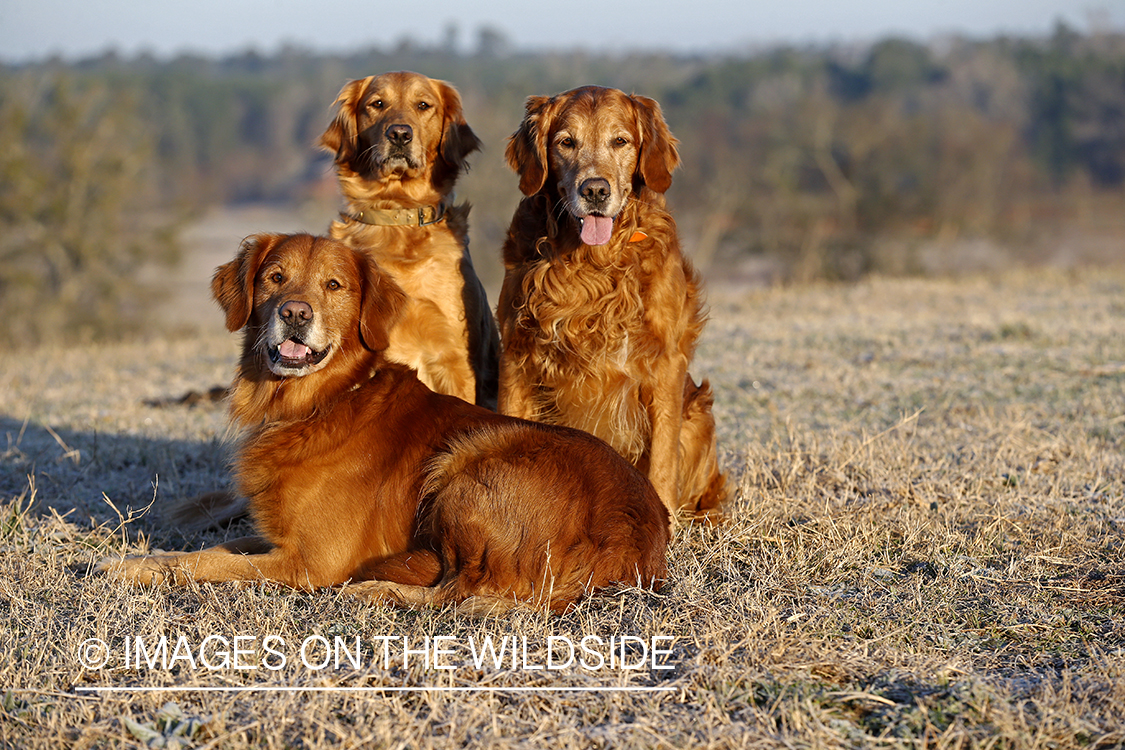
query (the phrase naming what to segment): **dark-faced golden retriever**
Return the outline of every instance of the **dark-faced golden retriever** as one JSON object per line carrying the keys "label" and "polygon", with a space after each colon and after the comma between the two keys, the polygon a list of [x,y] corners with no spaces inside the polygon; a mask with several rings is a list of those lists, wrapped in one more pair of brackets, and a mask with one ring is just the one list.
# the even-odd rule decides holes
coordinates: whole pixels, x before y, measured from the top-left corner
{"label": "dark-faced golden retriever", "polygon": [[676,146],[655,100],[592,85],[556,95],[529,97],[523,122],[507,144],[506,159],[519,176],[524,196],[514,215],[503,250],[506,271],[497,312],[503,344],[500,380],[500,411],[508,415],[583,429],[605,440],[650,478],[671,514],[717,521],[730,491],[717,463],[711,393],[707,380],[697,386],[688,371],[704,321],[698,276],[680,249],[676,228],[663,200],[679,158]]}
{"label": "dark-faced golden retriever", "polygon": [[391,333],[387,359],[414,367],[422,381],[433,390],[496,409],[499,338],[485,291],[474,270],[468,248],[468,204],[453,205],[456,178],[467,168],[467,159],[481,144],[464,118],[460,96],[450,84],[412,72],[393,72],[353,81],[344,86],[336,99],[336,116],[321,137],[320,144],[333,153],[346,208],[329,229],[331,236],[371,255],[406,293],[409,301]]}
{"label": "dark-faced golden retriever", "polygon": [[131,582],[268,580],[306,589],[348,583],[348,593],[413,605],[438,605],[469,600],[493,610],[524,603],[560,611],[585,594],[616,582],[658,588],[664,576],[669,517],[650,482],[603,442],[583,432],[508,418],[425,387],[412,370],[383,356],[408,298],[365,252],[358,252],[334,240],[303,235],[261,235],[245,241],[236,259],[216,270],[211,289],[226,314],[228,329],[244,331],[242,354],[230,401],[231,418],[248,432],[235,460],[238,488],[249,500],[257,534],[203,551],[109,560],[100,569]]}

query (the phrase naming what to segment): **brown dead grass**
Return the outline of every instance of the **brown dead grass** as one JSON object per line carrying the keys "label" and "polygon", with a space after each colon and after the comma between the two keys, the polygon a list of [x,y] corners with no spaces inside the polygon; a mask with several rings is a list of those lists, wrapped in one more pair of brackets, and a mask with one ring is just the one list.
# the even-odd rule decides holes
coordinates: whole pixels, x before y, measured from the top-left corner
{"label": "brown dead grass", "polygon": [[[119,346],[37,351],[0,362],[0,679],[0,745],[39,748],[149,746],[242,747],[917,747],[1108,748],[1125,743],[1125,272],[1099,270],[1066,275],[1047,272],[957,281],[874,280],[861,285],[756,291],[711,289],[712,318],[695,367],[715,388],[722,460],[741,488],[729,524],[715,531],[684,529],[671,548],[670,582],[660,595],[629,589],[583,602],[577,611],[555,619],[533,611],[476,621],[452,611],[415,612],[373,607],[329,591],[306,595],[270,586],[195,585],[180,589],[129,590],[86,572],[102,555],[213,544],[222,533],[184,540],[161,523],[165,500],[223,483],[225,418],[218,407],[154,408],[142,404],[229,379],[235,344],[222,333]],[[543,663],[548,637],[673,636],[668,670],[475,668],[463,650],[451,658],[452,671],[381,662],[377,636],[448,637],[458,644],[486,636],[526,638],[531,664]],[[208,636],[280,636],[290,659],[284,669],[126,668],[119,664],[125,638],[140,636],[199,644]],[[298,663],[295,646],[312,635],[362,639],[365,665],[315,670]],[[107,641],[116,659],[103,669],[83,669],[76,654],[89,637]],[[516,692],[535,686],[674,688],[666,692]],[[485,692],[380,692],[386,687],[489,687]],[[199,692],[198,687],[318,688],[301,692]],[[128,687],[133,691],[92,695],[81,688]],[[181,714],[160,714],[170,701]]]}

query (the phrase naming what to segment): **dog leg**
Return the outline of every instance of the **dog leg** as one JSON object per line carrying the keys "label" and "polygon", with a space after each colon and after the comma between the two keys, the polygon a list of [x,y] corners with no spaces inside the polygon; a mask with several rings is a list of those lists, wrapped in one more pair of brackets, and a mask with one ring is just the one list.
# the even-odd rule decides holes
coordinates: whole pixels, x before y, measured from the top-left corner
{"label": "dog leg", "polygon": [[731,494],[726,477],[719,469],[715,442],[715,424],[712,412],[713,397],[709,384],[705,379],[698,387],[689,375],[685,378],[683,418],[680,440],[681,469],[679,494],[684,503],[684,509],[693,514],[694,520],[713,525],[721,522],[723,517],[722,505],[728,500]]}
{"label": "dog leg", "polygon": [[508,358],[501,358],[500,366],[498,402],[498,413],[528,420],[534,420],[537,416],[531,383],[536,382],[533,378],[524,376],[516,371],[515,365]]}
{"label": "dog leg", "polygon": [[427,362],[425,372],[419,371],[420,380],[437,392],[455,396],[469,403],[475,403],[478,388],[476,375],[464,353],[459,351],[449,351],[440,357]]}
{"label": "dog leg", "polygon": [[208,549],[191,553],[169,553],[149,556],[105,559],[95,569],[113,579],[141,585],[154,585],[166,582],[178,585],[191,581],[225,582],[230,581],[273,581],[297,588],[312,588],[326,583],[314,577],[285,550],[272,547],[268,541],[256,536],[242,538]]}
{"label": "dog leg", "polygon": [[355,576],[356,579],[394,582],[400,584],[429,587],[437,584],[441,577],[443,569],[441,560],[437,554],[429,550],[414,550],[397,554],[368,563],[362,566]]}
{"label": "dog leg", "polygon": [[672,356],[662,362],[654,380],[658,385],[646,400],[649,405],[652,430],[649,471],[648,476],[670,515],[670,527],[675,528],[682,500],[679,494],[680,453],[680,438],[683,416],[683,384],[687,374],[686,358]]}
{"label": "dog leg", "polygon": [[[444,586],[434,587],[416,586],[400,584],[389,581],[365,581],[342,588],[343,593],[356,596],[371,601],[412,608],[425,607],[441,607],[448,604],[454,604],[456,613],[474,619],[501,615],[515,609],[526,608],[528,605],[509,598],[490,595],[474,595],[459,601]],[[561,612],[571,602],[567,602],[557,611]]]}
{"label": "dog leg", "polygon": [[372,580],[343,586],[342,592],[368,600],[410,607],[426,607],[439,605],[445,602],[443,590],[437,587],[403,584],[386,580]]}
{"label": "dog leg", "polygon": [[390,346],[385,353],[388,358],[414,368],[420,381],[433,391],[457,397],[469,403],[475,403],[477,391],[477,379],[466,347],[470,337],[463,319],[464,311],[445,310],[436,302],[426,299],[412,299],[407,308],[407,315],[390,331]]}

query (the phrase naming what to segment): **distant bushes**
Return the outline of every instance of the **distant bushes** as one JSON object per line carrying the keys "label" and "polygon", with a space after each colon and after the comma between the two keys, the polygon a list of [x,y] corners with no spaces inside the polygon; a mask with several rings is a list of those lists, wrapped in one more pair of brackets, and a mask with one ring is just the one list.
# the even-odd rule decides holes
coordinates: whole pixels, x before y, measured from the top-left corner
{"label": "distant bushes", "polygon": [[901,40],[887,40],[859,53],[787,50],[712,66],[664,93],[669,117],[683,142],[686,163],[676,202],[710,215],[703,225],[722,225],[704,252],[729,258],[755,252],[782,259],[791,276],[851,278],[868,271],[922,271],[916,251],[929,244],[988,241],[1021,246],[1074,221],[1099,204],[1087,198],[1096,193],[1121,194],[1125,186],[1125,36],[1080,37],[1061,27],[1050,40],[955,41],[940,50]]}
{"label": "distant bushes", "polygon": [[63,72],[44,74],[29,72],[0,78],[0,203],[0,341],[8,345],[115,337],[142,328],[153,290],[139,281],[142,270],[168,264],[175,258],[175,243],[168,209],[161,206],[156,189],[157,166],[153,159],[153,134],[137,98],[86,76],[78,80]]}

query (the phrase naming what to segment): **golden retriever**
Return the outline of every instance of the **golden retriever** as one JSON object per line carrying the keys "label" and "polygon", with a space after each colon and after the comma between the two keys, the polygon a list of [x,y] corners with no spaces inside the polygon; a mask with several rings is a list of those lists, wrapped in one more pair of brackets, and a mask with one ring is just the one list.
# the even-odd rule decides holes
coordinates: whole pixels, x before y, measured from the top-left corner
{"label": "golden retriever", "polygon": [[688,371],[704,321],[698,275],[680,249],[676,228],[663,199],[678,161],[676,143],[655,100],[590,85],[550,97],[529,97],[524,119],[507,144],[506,159],[519,176],[523,198],[514,214],[502,252],[506,271],[497,311],[502,341],[499,408],[506,415],[583,429],[605,440],[649,477],[670,513],[716,522],[730,490],[717,464],[711,390],[706,380],[697,386]]}
{"label": "golden retriever", "polygon": [[235,461],[239,489],[250,501],[257,534],[203,551],[108,560],[100,568],[116,578],[134,582],[268,580],[303,589],[349,583],[348,593],[412,605],[439,605],[473,599],[472,604],[501,609],[520,603],[561,611],[586,593],[618,582],[658,588],[665,574],[668,515],[650,482],[603,442],[583,432],[506,417],[424,387],[412,369],[387,360],[384,353],[410,300],[370,257],[331,239],[299,235],[260,235],[245,241],[237,258],[216,271],[211,290],[225,312],[228,329],[244,331],[242,354],[230,402],[232,419],[249,431]]}
{"label": "golden retriever", "polygon": [[407,294],[409,301],[392,333],[386,357],[416,369],[422,382],[434,390],[496,409],[499,341],[496,326],[484,290],[474,270],[468,248],[468,204],[453,205],[456,178],[467,168],[467,157],[481,145],[464,118],[460,96],[450,84],[412,72],[393,72],[348,82],[336,97],[336,116],[319,140],[322,147],[333,153],[346,208],[329,229],[331,236],[371,255]]}

